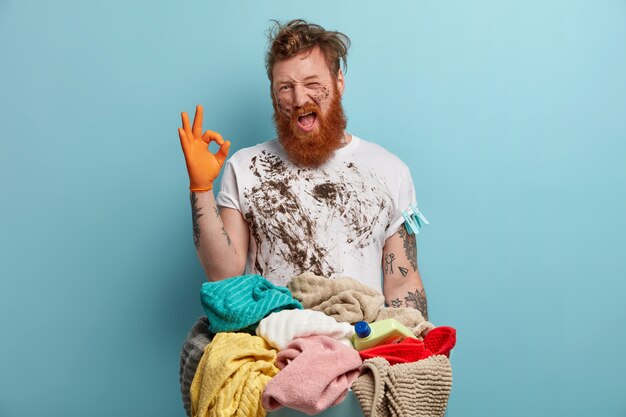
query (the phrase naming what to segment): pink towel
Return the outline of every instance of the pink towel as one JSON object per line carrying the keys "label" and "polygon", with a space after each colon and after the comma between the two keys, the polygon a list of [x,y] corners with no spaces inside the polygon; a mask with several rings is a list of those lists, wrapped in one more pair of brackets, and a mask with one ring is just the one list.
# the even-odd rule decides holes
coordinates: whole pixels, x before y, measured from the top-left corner
{"label": "pink towel", "polygon": [[284,406],[301,411],[310,415],[316,414],[330,407],[341,403],[347,394],[349,388],[359,375],[360,366],[362,362],[357,351],[328,336],[319,335],[295,339],[285,349],[277,354],[276,365],[280,370],[274,378],[268,382],[262,396],[262,406],[270,412]]}

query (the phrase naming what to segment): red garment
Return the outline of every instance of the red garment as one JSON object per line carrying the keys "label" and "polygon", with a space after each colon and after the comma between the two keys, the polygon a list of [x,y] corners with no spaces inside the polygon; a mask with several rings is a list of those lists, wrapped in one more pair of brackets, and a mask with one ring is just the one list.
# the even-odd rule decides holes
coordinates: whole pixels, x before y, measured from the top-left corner
{"label": "red garment", "polygon": [[454,347],[456,343],[456,331],[454,328],[447,326],[440,326],[430,331],[424,338],[424,346],[434,354],[432,355],[438,355],[442,354],[448,357],[450,352]]}
{"label": "red garment", "polygon": [[398,343],[394,343],[381,345],[368,349],[360,351],[359,354],[363,360],[375,357],[382,357],[386,359],[390,365],[413,362],[435,355],[445,355],[449,357],[450,350],[455,346],[456,340],[456,329],[446,326],[442,326],[433,329],[424,337],[424,341],[412,338],[407,338]]}

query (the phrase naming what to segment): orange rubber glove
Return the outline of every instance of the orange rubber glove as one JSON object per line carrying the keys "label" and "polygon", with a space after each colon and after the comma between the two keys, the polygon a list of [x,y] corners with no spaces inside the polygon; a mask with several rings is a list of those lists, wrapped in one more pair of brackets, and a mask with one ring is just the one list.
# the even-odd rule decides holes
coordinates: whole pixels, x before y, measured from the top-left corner
{"label": "orange rubber glove", "polygon": [[[222,167],[228,155],[230,145],[230,141],[225,141],[219,133],[208,130],[202,135],[202,126],[203,110],[202,106],[197,105],[192,129],[190,128],[189,119],[186,112],[182,113],[182,123],[183,127],[178,129],[182,149],[185,157],[188,173],[190,180],[190,190],[194,192],[211,190],[213,187],[213,181],[217,178]],[[217,153],[211,153],[208,147],[211,141],[215,141],[220,147]]]}

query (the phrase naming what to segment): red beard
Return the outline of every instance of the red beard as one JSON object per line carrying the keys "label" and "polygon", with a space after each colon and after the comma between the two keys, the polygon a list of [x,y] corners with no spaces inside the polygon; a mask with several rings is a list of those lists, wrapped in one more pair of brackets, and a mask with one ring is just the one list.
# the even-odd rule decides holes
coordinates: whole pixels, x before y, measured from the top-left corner
{"label": "red beard", "polygon": [[[340,100],[339,92],[335,86],[334,94],[328,110],[326,114],[322,114],[320,108],[315,103],[310,103],[302,107],[293,110],[290,117],[281,112],[274,99],[274,120],[279,140],[286,152],[289,159],[296,165],[309,168],[319,167],[333,156],[335,150],[341,146],[347,122]],[[298,126],[298,117],[310,112],[316,112],[318,126],[316,130],[309,132],[302,131]]]}

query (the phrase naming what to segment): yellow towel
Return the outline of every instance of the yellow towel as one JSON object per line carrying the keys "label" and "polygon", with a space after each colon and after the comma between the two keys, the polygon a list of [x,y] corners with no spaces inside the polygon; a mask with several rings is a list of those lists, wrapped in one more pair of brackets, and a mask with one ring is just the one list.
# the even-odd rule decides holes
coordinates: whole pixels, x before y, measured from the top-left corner
{"label": "yellow towel", "polygon": [[266,385],[279,370],[274,364],[277,352],[269,346],[263,338],[243,333],[218,333],[210,344],[206,346],[190,388],[192,417],[264,417],[266,412],[261,405],[261,396]]}

